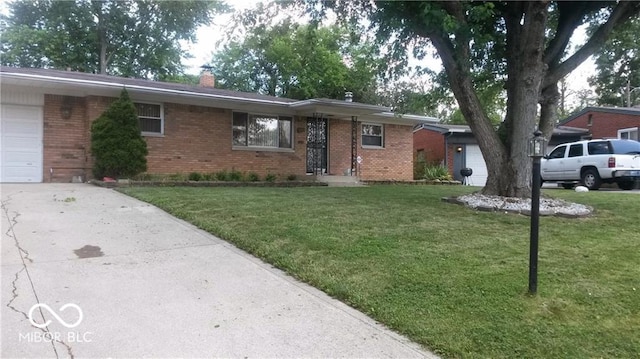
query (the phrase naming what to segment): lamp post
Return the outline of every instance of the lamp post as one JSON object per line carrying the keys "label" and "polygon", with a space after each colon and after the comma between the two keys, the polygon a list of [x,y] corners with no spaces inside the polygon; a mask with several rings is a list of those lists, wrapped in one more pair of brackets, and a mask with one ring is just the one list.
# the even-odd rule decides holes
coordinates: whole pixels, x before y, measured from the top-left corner
{"label": "lamp post", "polygon": [[531,208],[530,249],[529,272],[529,294],[536,294],[537,290],[537,275],[538,253],[539,221],[539,205],[541,181],[540,172],[540,167],[541,159],[544,155],[545,149],[545,139],[540,131],[536,130],[533,137],[529,140],[528,155],[533,159],[532,174],[532,185]]}

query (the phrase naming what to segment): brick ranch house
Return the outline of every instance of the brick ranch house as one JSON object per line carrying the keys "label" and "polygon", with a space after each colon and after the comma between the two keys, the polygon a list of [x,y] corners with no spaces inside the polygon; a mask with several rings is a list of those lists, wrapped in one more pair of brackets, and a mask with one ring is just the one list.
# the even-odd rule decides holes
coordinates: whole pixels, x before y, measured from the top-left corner
{"label": "brick ranch house", "polygon": [[356,175],[363,180],[411,180],[413,176],[413,126],[424,121],[436,122],[433,118],[408,115],[395,115],[388,108],[342,100],[323,99],[295,100],[213,88],[213,75],[203,73],[200,86],[195,86],[66,71],[2,67],[0,72],[1,90],[1,110],[2,162],[0,170],[0,182],[70,182],[75,175],[87,179],[92,177],[92,159],[90,151],[90,125],[126,87],[138,111],[142,133],[148,145],[148,173],[158,174],[229,171],[255,172],[262,177],[270,173],[281,176],[330,175]]}
{"label": "brick ranch house", "polygon": [[639,140],[640,120],[640,108],[634,107],[630,108],[618,107],[587,107],[579,112],[561,121],[559,125],[582,128],[589,130],[591,137],[595,139],[604,138],[614,138]]}
{"label": "brick ranch house", "polygon": [[[471,168],[473,172],[466,182],[475,186],[485,186],[488,174],[485,162],[476,139],[468,125],[456,125],[423,123],[414,128],[414,157],[424,159],[427,163],[436,164],[441,164],[448,168],[449,172],[455,179],[461,181],[465,178],[459,173],[462,168]],[[565,126],[559,126],[554,129],[553,135],[548,144],[549,150],[561,143],[572,142],[589,137],[589,130]]]}

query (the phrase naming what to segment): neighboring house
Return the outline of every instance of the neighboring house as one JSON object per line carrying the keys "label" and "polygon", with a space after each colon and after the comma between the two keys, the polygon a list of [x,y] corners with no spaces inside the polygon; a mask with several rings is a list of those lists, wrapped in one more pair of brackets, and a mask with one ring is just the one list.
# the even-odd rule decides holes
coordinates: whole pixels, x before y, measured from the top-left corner
{"label": "neighboring house", "polygon": [[0,72],[1,90],[1,149],[0,182],[70,182],[74,176],[91,179],[90,129],[92,122],[102,114],[123,88],[127,89],[137,109],[143,135],[148,145],[148,173],[165,174],[181,172],[251,171],[263,176],[269,173],[284,176],[357,174],[362,180],[411,180],[413,176],[412,129],[416,124],[426,121],[437,122],[432,118],[408,115],[402,116],[394,115],[388,108],[340,100],[323,99],[295,100],[213,88],[214,77],[206,71],[201,78],[201,85],[197,86],[65,71],[2,67]]}
{"label": "neighboring house", "polygon": [[609,138],[615,138],[639,140],[640,118],[640,108],[608,107],[587,107],[579,112],[561,121],[559,125],[576,127],[590,130],[592,138],[596,139]]}
{"label": "neighboring house", "polygon": [[[485,162],[477,142],[468,125],[428,124],[419,124],[414,130],[414,157],[419,158],[424,158],[427,163],[441,164],[447,167],[454,179],[462,181],[463,177],[460,173],[461,168],[471,168],[473,173],[468,179],[468,183],[477,186],[485,186],[488,174]],[[548,144],[550,150],[558,144],[580,140],[588,136],[588,130],[564,126],[560,126],[555,129],[552,137]]]}

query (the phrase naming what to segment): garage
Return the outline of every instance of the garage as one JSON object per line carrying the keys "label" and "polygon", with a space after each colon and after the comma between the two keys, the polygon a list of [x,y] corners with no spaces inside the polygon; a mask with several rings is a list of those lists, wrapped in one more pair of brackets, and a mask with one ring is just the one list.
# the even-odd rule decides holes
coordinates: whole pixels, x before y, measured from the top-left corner
{"label": "garage", "polygon": [[473,170],[473,174],[469,179],[469,183],[475,186],[484,186],[487,180],[488,174],[487,168],[481,152],[479,146],[474,144],[467,144],[466,147],[466,152],[465,165]]}
{"label": "garage", "polygon": [[33,106],[2,104],[0,120],[0,147],[1,153],[0,176],[0,182],[42,182],[43,178],[43,115],[41,106]]}

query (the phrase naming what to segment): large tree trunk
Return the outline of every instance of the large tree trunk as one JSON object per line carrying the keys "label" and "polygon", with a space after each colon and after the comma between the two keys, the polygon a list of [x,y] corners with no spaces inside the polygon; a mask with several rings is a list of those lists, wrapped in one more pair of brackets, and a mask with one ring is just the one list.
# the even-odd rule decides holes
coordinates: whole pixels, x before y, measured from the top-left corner
{"label": "large tree trunk", "polygon": [[445,38],[432,35],[431,39],[441,58],[453,92],[462,112],[477,140],[487,166],[488,178],[482,192],[486,194],[513,197],[529,197],[531,193],[531,161],[527,154],[528,139],[533,135],[537,120],[537,108],[540,92],[540,88],[545,72],[543,57],[548,4],[541,2],[523,2],[518,6],[514,6],[506,18],[507,32],[507,51],[508,55],[507,68],[508,77],[507,84],[507,111],[504,124],[506,131],[506,139],[502,142],[484,111],[472,84],[468,66],[468,44],[463,36],[456,36],[455,45]]}

